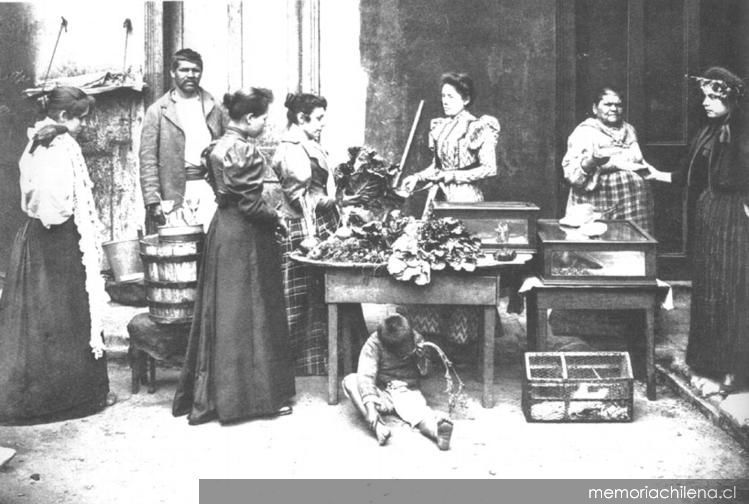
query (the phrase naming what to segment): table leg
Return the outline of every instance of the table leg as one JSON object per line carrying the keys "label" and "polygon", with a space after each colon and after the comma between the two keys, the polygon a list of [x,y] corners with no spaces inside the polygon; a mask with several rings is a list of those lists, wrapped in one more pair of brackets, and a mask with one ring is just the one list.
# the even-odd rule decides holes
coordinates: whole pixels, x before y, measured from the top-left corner
{"label": "table leg", "polygon": [[536,319],[535,321],[536,329],[536,335],[535,339],[536,351],[543,352],[548,351],[548,309],[545,307],[538,308],[538,304],[542,303],[537,303],[536,309],[533,315]]}
{"label": "table leg", "polygon": [[353,340],[352,322],[351,317],[346,315],[346,310],[344,310],[344,314],[341,318],[340,325],[341,340],[343,355],[343,376],[347,375],[353,371],[352,360],[352,346]]}
{"label": "table leg", "polygon": [[338,404],[338,350],[337,346],[338,342],[338,305],[331,302],[328,306],[328,404],[333,405]]}
{"label": "table leg", "polygon": [[496,307],[493,306],[484,308],[483,361],[483,387],[482,404],[484,408],[490,408],[494,407],[493,392],[494,364],[495,330],[495,319]]}
{"label": "table leg", "polygon": [[525,310],[526,326],[527,351],[536,351],[538,347],[537,344],[537,303],[535,291],[532,290],[526,294],[526,305]]}
{"label": "table leg", "polygon": [[649,400],[656,400],[655,367],[655,343],[654,304],[645,310],[645,320],[646,354],[645,358],[646,366],[646,395]]}

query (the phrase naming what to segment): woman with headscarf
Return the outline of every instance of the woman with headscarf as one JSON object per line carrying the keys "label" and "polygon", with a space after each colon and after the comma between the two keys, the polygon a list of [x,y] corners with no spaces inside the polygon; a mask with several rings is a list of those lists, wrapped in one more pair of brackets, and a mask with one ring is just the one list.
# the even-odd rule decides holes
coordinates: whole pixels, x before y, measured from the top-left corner
{"label": "woman with headscarf", "polygon": [[720,393],[725,396],[749,379],[749,267],[749,131],[746,114],[741,105],[745,87],[744,82],[732,72],[722,67],[711,67],[702,76],[694,78],[700,85],[704,98],[702,104],[708,120],[691,142],[688,159],[682,170],[671,173],[651,169],[650,178],[686,187],[688,246],[692,268],[691,319],[686,361],[695,372],[718,379],[721,383]]}
{"label": "woman with headscarf", "polygon": [[89,415],[114,402],[115,396],[110,394],[103,340],[102,319],[106,299],[100,269],[101,254],[97,232],[97,215],[92,192],[93,186],[80,147],[75,138],[93,108],[94,99],[75,87],[57,87],[44,97],[46,117],[29,129],[29,142],[20,160],[21,208],[28,217],[17,233],[13,244],[8,274],[0,302],[0,425],[47,422]]}

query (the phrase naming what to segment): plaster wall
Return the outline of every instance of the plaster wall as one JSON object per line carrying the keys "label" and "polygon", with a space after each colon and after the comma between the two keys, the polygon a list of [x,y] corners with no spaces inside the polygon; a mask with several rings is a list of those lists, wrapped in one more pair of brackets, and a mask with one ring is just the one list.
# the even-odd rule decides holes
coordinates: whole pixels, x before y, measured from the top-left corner
{"label": "plaster wall", "polygon": [[540,205],[543,216],[552,216],[556,206],[555,128],[556,62],[556,3],[552,0],[468,0],[460,2],[445,0],[362,0],[360,12],[362,65],[368,77],[366,105],[366,140],[392,160],[399,160],[420,99],[425,99],[424,111],[406,168],[406,174],[421,169],[430,163],[427,136],[430,118],[441,116],[439,77],[445,71],[461,71],[469,73],[475,81],[477,94],[473,109],[475,114],[489,114],[498,117],[502,128],[498,150],[498,176],[485,183],[486,200],[528,200]]}
{"label": "plaster wall", "polygon": [[11,245],[17,230],[23,221],[24,215],[20,208],[20,191],[18,183],[18,169],[17,162],[26,143],[26,129],[35,112],[34,105],[23,98],[21,91],[33,84],[34,70],[34,53],[28,49],[33,47],[36,40],[36,32],[34,23],[30,21],[30,6],[26,4],[0,3],[0,45],[3,49],[0,53],[0,271],[6,271]]}

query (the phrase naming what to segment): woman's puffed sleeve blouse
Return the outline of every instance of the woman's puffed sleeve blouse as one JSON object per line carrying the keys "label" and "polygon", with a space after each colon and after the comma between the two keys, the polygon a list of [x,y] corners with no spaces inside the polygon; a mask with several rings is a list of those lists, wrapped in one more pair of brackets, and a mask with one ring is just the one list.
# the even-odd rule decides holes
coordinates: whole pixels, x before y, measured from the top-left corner
{"label": "woman's puffed sleeve blouse", "polygon": [[253,144],[242,138],[238,137],[229,143],[220,140],[210,155],[210,162],[217,184],[217,192],[221,195],[228,195],[237,202],[237,207],[250,220],[261,222],[274,223],[278,221],[278,214],[266,201],[263,197],[263,184],[265,168],[265,161],[262,155]]}
{"label": "woman's puffed sleeve blouse", "polygon": [[430,121],[429,148],[434,153],[435,165],[424,171],[436,168],[448,172],[447,178],[448,182],[461,183],[470,183],[494,176],[497,172],[496,149],[500,131],[500,125],[497,118],[487,115],[477,118],[468,112],[464,111],[452,118],[437,118]]}

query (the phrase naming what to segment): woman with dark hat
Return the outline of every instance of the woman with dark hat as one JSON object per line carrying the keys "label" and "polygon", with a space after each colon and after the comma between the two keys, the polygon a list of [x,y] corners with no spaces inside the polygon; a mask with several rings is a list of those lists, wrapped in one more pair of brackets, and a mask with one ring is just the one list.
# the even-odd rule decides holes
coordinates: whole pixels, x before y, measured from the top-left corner
{"label": "woman with dark hat", "polygon": [[224,95],[224,104],[231,120],[223,136],[203,155],[207,161],[218,205],[206,237],[193,318],[185,360],[173,404],[173,415],[188,414],[188,422],[193,425],[216,419],[223,423],[263,416],[276,416],[291,413],[289,402],[295,393],[292,357],[284,312],[279,307],[283,305],[280,256],[274,233],[281,225],[280,216],[263,198],[263,180],[266,169],[264,159],[253,140],[263,132],[273,95],[270,90],[259,87]]}
{"label": "woman with dark hat", "polygon": [[698,82],[704,95],[703,106],[708,120],[691,142],[688,162],[681,171],[670,173],[651,169],[650,178],[687,187],[688,247],[691,256],[692,272],[691,322],[687,351],[687,363],[695,372],[719,379],[721,383],[720,394],[726,396],[749,377],[749,258],[749,131],[746,114],[741,105],[745,84],[736,74],[722,67],[711,67],[701,77],[691,77]]}
{"label": "woman with dark hat", "polygon": [[97,232],[97,215],[92,192],[92,184],[80,147],[75,138],[93,107],[94,100],[78,88],[61,86],[54,89],[42,99],[46,117],[29,129],[29,142],[20,160],[21,209],[29,216],[16,235],[13,245],[7,279],[0,302],[0,424],[19,424],[48,422],[88,415],[115,401],[115,396],[110,394],[102,332],[102,313],[106,299],[100,269],[101,254]]}

